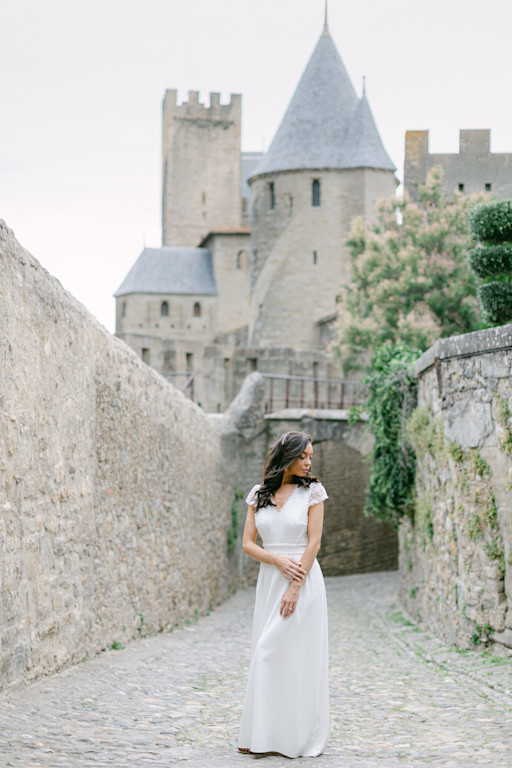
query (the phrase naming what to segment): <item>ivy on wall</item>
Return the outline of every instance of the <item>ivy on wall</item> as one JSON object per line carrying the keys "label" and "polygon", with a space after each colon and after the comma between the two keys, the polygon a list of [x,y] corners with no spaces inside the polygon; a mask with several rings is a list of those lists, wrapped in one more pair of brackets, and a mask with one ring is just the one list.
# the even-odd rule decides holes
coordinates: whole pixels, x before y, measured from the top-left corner
{"label": "ivy on wall", "polygon": [[414,515],[416,456],[406,436],[405,425],[416,404],[417,382],[414,372],[414,363],[420,352],[405,345],[388,342],[376,350],[372,360],[370,372],[363,381],[368,394],[364,408],[358,407],[352,409],[351,418],[355,421],[363,410],[367,415],[370,428],[376,440],[370,457],[371,466],[368,495],[364,512],[397,527],[403,514]]}

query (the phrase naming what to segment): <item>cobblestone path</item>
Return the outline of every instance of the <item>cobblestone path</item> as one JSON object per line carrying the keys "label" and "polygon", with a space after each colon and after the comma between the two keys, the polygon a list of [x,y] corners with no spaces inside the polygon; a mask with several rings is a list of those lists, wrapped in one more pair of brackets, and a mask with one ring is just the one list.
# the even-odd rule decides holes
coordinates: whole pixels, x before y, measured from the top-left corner
{"label": "cobblestone path", "polygon": [[[238,754],[235,747],[249,658],[253,589],[239,591],[230,601],[193,625],[131,644],[126,650],[105,652],[96,658],[25,689],[13,690],[0,696],[0,768],[144,767],[246,768],[259,762],[260,768],[272,768],[292,763],[279,755],[260,757]],[[327,579],[331,643],[331,736],[326,753],[318,758],[298,758],[292,765],[319,768],[386,768],[424,766],[512,768],[512,661],[455,651],[406,621],[394,604],[398,576],[394,572]]]}

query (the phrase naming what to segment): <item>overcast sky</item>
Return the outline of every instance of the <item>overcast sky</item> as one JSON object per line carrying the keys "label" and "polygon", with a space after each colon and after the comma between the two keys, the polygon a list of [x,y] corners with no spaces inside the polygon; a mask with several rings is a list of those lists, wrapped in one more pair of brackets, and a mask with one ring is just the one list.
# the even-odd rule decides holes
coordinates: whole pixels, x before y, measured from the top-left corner
{"label": "overcast sky", "polygon": [[[114,293],[143,247],[161,245],[161,103],[165,88],[177,88],[183,101],[189,89],[199,90],[204,101],[210,91],[220,91],[224,103],[232,92],[243,93],[243,150],[259,150],[268,146],[322,30],[324,0],[31,0],[2,0],[0,68],[0,213],[22,244],[113,332],[114,328]],[[503,0],[329,0],[329,26],[358,94],[366,74],[367,94],[385,146],[402,178],[404,134],[407,129],[430,129],[431,152],[457,152],[459,128],[491,128],[493,152],[512,152],[511,47],[512,3]]]}

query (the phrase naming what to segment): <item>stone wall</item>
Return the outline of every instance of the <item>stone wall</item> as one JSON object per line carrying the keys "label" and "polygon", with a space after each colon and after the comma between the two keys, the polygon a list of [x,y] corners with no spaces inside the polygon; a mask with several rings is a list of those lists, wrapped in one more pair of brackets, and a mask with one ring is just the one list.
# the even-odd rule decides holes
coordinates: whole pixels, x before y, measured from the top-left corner
{"label": "stone wall", "polygon": [[409,425],[410,436],[419,457],[417,476],[418,503],[414,522],[404,520],[400,532],[401,599],[413,617],[425,622],[438,634],[450,642],[466,648],[478,643],[512,648],[512,543],[511,539],[512,427],[512,324],[439,341],[417,363],[419,382],[419,406]]}
{"label": "stone wall", "polygon": [[206,611],[227,596],[236,584],[236,559],[227,544],[232,522],[233,478],[222,458],[220,435],[203,412],[146,365],[124,343],[108,334],[17,242],[3,221],[0,225],[0,411],[2,422],[0,451],[0,685],[36,678],[89,656],[110,645],[164,629]]}
{"label": "stone wall", "polygon": [[[353,217],[362,216],[369,220],[375,216],[377,200],[393,194],[396,186],[393,172],[373,169],[346,169],[348,170],[296,171],[267,174],[254,178],[251,182],[252,213],[251,248],[251,302],[249,326],[249,346],[288,346],[297,349],[315,349],[317,345],[316,320],[335,310],[340,286],[350,280],[350,260],[345,243],[349,236]],[[313,180],[320,183],[320,205],[313,205],[312,194]]]}

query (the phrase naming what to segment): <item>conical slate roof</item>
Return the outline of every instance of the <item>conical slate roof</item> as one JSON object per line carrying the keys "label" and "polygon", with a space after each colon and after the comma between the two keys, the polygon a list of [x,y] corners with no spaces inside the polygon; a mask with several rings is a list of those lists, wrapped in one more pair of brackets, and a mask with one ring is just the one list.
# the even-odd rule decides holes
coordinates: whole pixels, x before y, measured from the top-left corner
{"label": "conical slate roof", "polygon": [[[366,101],[358,106],[358,98],[339,53],[326,26],[314,50],[270,147],[253,173],[253,177],[266,173],[289,170],[310,169],[341,169],[355,167],[353,158],[358,157],[366,159],[360,166],[394,170],[394,166],[384,149]],[[357,142],[350,124],[356,116],[369,140],[368,147],[363,148],[361,141]]]}
{"label": "conical slate roof", "polygon": [[366,95],[364,93],[349,124],[344,144],[346,158],[344,168],[368,167],[395,171],[395,167],[383,145],[374,120]]}

